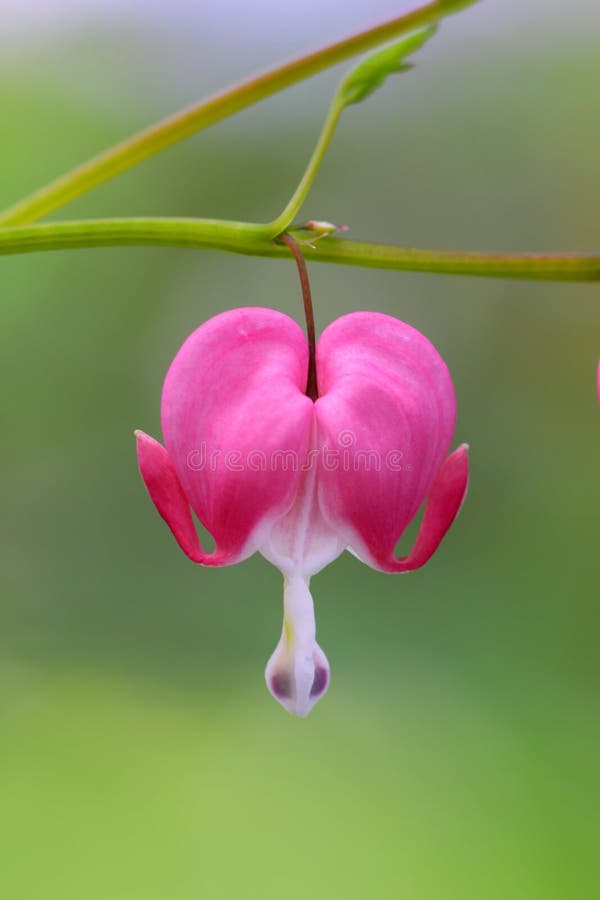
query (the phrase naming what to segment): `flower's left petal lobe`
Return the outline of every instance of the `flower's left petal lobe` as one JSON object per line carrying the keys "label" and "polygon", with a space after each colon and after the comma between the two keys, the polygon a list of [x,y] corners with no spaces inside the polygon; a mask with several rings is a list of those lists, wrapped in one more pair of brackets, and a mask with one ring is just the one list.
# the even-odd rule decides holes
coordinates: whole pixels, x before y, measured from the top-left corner
{"label": "flower's left petal lobe", "polygon": [[376,568],[388,572],[406,572],[414,570],[424,565],[434,553],[459,512],[466,496],[468,485],[468,445],[464,444],[455,450],[445,461],[437,474],[427,499],[422,522],[413,548],[406,557],[396,558],[392,555],[376,561]]}
{"label": "flower's left petal lobe", "polygon": [[160,443],[140,430],[135,432],[137,444],[137,453],[139,469],[147,489],[161,517],[165,520],[182,550],[194,562],[206,565],[225,565],[227,561],[222,554],[205,552],[202,548],[193,522],[189,505],[167,451]]}
{"label": "flower's left petal lobe", "polygon": [[305,394],[308,365],[307,341],[297,323],[278,311],[261,308],[239,308],[222,313],[207,321],[188,337],[176,356],[165,379],[162,397],[162,426],[165,445],[186,498],[202,525],[213,535],[217,551],[233,561],[241,561],[257,550],[275,521],[288,512],[295,499],[306,454],[314,416],[313,403]]}

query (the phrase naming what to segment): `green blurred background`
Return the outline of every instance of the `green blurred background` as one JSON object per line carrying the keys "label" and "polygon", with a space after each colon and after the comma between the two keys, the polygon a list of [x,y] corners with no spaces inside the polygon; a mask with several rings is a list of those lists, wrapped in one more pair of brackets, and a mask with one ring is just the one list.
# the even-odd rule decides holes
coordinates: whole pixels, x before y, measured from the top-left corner
{"label": "green blurred background", "polygon": [[[401,579],[377,574],[346,555],[314,580],[320,641],[332,663],[332,689],[306,721],[292,719],[269,697],[261,674],[282,625],[280,575],[259,557],[222,571],[203,570],[186,561],[151,506],[136,469],[132,432],[138,426],[159,437],[159,393],[166,368],[185,336],[208,316],[237,305],[269,305],[300,317],[299,293],[292,264],[192,250],[118,248],[0,259],[1,480],[0,651],[0,895],[13,900],[187,900],[191,898],[365,898],[526,900],[597,897],[600,886],[598,843],[600,415],[594,389],[600,316],[597,285],[539,285],[312,266],[319,327],[351,309],[380,309],[405,319],[431,337],[451,366],[460,405],[456,439],[472,447],[472,488],[462,515],[427,568]],[[422,246],[509,250],[598,250],[600,18],[584,0],[569,5],[571,26],[551,3],[489,3],[453,19],[419,56],[417,69],[346,114],[304,213],[349,224],[354,237]],[[231,4],[179,2],[165,19],[133,8],[50,25],[37,17],[5,34],[0,72],[0,206],[8,203],[137,128],[253,70],[358,27],[403,4],[375,3],[369,15],[356,4],[303,4],[304,16],[262,1],[243,23]],[[300,176],[341,67],[226,121],[71,205],[63,216],[166,214],[265,219],[277,213]]]}

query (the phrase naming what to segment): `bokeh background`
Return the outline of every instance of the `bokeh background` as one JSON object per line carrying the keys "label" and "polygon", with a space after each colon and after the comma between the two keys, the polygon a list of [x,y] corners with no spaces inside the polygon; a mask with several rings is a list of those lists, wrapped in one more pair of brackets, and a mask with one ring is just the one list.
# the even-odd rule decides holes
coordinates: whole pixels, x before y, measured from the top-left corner
{"label": "bokeh background", "polygon": [[[207,317],[232,306],[261,303],[301,316],[293,265],[202,251],[151,248],[73,251],[0,260],[1,483],[0,644],[0,894],[12,900],[132,900],[362,898],[549,900],[598,897],[600,478],[600,412],[595,394],[595,365],[600,352],[599,286],[516,283],[312,266],[319,327],[346,311],[363,308],[387,311],[423,330],[446,356],[460,401],[456,440],[472,444],[472,489],[462,515],[427,568],[406,577],[380,576],[347,555],[314,579],[320,640],[332,663],[332,689],[305,722],[291,718],[267,695],[261,673],[281,630],[280,575],[259,557],[224,571],[199,570],[184,558],[151,506],[136,471],[132,431],[137,426],[159,437],[159,396],[165,370],[184,337]],[[355,237],[426,247],[522,250],[599,250],[600,12],[595,1],[490,0],[450,20],[419,56],[417,68],[345,115],[304,213],[348,224]],[[0,40],[0,206],[10,202],[132,131],[245,75],[404,8],[402,2],[198,2],[5,2]],[[301,174],[343,65],[208,130],[71,205],[61,216],[165,214],[267,219],[279,211]]]}

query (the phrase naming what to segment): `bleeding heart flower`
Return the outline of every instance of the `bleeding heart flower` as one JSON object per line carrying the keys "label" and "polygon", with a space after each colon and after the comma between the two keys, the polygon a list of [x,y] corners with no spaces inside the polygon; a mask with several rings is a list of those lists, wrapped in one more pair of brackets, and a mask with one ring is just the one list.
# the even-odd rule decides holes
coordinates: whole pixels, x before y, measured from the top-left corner
{"label": "bleeding heart flower", "polygon": [[[184,552],[196,563],[221,566],[240,562],[259,550],[284,576],[284,618],[281,638],[266,667],[266,682],[273,696],[291,712],[304,717],[329,686],[329,664],[317,643],[310,578],[347,549],[373,568],[385,572],[405,572],[420,567],[431,557],[460,509],[467,488],[468,461],[466,444],[446,458],[455,425],[455,395],[447,366],[430,342],[416,330],[391,316],[361,311],[340,317],[325,330],[316,347],[318,396],[315,402],[305,394],[309,351],[303,332],[293,320],[280,312],[261,308],[243,308],[219,314],[198,328],[183,344],[166,375],[162,397],[162,427],[166,448],[142,432],[136,432],[140,471],[152,499]],[[408,557],[394,556],[396,543],[427,497],[427,502],[417,539]],[[205,552],[200,544],[191,509],[215,540],[215,552]]]}

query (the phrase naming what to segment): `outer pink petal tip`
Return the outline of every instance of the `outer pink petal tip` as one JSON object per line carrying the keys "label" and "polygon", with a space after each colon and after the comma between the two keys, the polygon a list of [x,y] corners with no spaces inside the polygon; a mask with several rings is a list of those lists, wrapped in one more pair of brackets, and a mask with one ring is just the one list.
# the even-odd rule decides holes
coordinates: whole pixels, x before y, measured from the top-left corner
{"label": "outer pink petal tip", "polygon": [[424,565],[433,555],[460,511],[468,490],[469,461],[468,456],[469,446],[463,443],[445,461],[438,472],[428,495],[421,525],[414,545],[408,556],[401,558],[390,558],[381,561],[378,567],[385,571],[401,573],[414,570]]}
{"label": "outer pink petal tip", "polygon": [[201,547],[191,514],[190,507],[179,481],[173,465],[165,448],[157,441],[140,430],[136,430],[137,454],[139,469],[147,489],[160,515],[166,522],[184,553],[195,562],[206,565],[224,565],[227,561],[220,553],[208,554]]}

